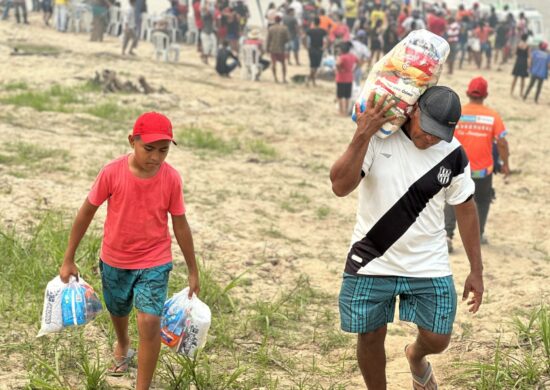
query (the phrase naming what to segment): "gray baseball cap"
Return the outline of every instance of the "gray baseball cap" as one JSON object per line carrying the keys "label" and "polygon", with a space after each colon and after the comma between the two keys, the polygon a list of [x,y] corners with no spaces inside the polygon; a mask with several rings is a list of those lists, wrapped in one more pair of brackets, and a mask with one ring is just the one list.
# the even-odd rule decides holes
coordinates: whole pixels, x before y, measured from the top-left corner
{"label": "gray baseball cap", "polygon": [[423,131],[440,138],[447,142],[451,142],[454,134],[455,127],[461,116],[461,105],[459,96],[450,88],[442,86],[434,86],[427,89],[418,101],[421,114],[420,117],[420,125]]}

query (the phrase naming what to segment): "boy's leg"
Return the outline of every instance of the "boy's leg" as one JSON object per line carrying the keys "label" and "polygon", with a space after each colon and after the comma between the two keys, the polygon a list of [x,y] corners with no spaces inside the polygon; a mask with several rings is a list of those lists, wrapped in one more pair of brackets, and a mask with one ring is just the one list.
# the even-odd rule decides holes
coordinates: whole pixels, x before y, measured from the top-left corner
{"label": "boy's leg", "polygon": [[138,330],[139,336],[137,390],[149,389],[155,370],[161,345],[160,332],[160,318],[167,295],[169,274],[172,269],[172,263],[141,270],[141,273],[134,287],[134,303],[138,312]]}
{"label": "boy's leg", "polygon": [[111,319],[117,338],[117,344],[114,350],[114,357],[116,361],[120,361],[124,359],[127,355],[130,345],[130,339],[128,333],[128,324],[129,316],[119,317],[111,314]]}
{"label": "boy's leg", "polygon": [[132,309],[133,291],[133,287],[137,275],[137,271],[120,269],[109,265],[100,260],[99,266],[101,274],[104,300],[107,308],[110,314],[117,339],[117,343],[113,351],[114,365],[110,370],[113,374],[126,371],[127,366],[117,364],[127,357],[128,352],[130,345],[130,339],[128,333],[128,323],[129,315]]}
{"label": "boy's leg", "polygon": [[142,312],[138,312],[137,321],[139,336],[138,363],[138,370],[136,390],[145,390],[149,389],[155,370],[161,346],[160,331],[160,317]]}

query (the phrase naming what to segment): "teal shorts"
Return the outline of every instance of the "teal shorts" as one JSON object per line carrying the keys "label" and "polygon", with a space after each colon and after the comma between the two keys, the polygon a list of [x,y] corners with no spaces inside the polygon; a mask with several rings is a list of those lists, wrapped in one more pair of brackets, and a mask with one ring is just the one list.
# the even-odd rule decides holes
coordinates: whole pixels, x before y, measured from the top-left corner
{"label": "teal shorts", "polygon": [[339,305],[342,330],[351,333],[366,333],[371,332],[393,321],[396,301],[396,296],[400,297],[399,310],[399,317],[401,321],[413,322],[420,327],[437,334],[451,334],[457,306],[457,299],[452,276],[432,278],[413,278],[409,277],[354,275],[344,273],[342,286],[339,297]]}
{"label": "teal shorts", "polygon": [[131,269],[131,270],[116,268],[109,265],[100,260],[100,267],[104,298],[107,309],[113,315],[119,317],[125,317],[130,313],[134,305],[138,311],[157,316],[161,316],[163,308],[167,295],[169,274],[173,267],[172,262],[159,266],[143,269]]}

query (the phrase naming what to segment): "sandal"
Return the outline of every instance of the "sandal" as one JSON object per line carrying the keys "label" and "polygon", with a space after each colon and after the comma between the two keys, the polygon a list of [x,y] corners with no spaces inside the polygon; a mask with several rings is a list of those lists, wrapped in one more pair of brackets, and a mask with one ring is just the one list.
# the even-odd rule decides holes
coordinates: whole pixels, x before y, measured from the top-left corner
{"label": "sandal", "polygon": [[428,362],[428,367],[426,371],[423,376],[424,377],[419,377],[413,374],[412,376],[413,380],[413,390],[424,390],[431,389],[436,390],[438,389],[438,385],[432,368],[431,363]]}
{"label": "sandal", "polygon": [[106,371],[106,375],[111,376],[117,377],[122,376],[128,372],[129,366],[136,353],[134,349],[128,349],[127,355],[119,360],[114,359],[114,365]]}
{"label": "sandal", "polygon": [[[413,390],[438,390],[438,385],[430,362],[428,362],[428,366],[425,373],[422,377],[412,374],[413,384]],[[407,348],[410,344],[407,344],[404,349],[406,355]]]}

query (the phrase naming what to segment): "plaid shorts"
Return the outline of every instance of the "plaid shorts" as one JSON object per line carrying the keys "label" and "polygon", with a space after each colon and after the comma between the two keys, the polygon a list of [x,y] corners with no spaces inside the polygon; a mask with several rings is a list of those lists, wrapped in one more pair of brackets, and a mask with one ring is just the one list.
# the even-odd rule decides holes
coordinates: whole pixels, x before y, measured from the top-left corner
{"label": "plaid shorts", "polygon": [[113,267],[100,260],[100,267],[104,298],[107,309],[113,315],[119,317],[125,317],[130,313],[134,305],[138,311],[157,316],[161,316],[164,304],[166,300],[168,287],[169,274],[173,267],[172,262],[151,268],[127,270]]}
{"label": "plaid shorts", "polygon": [[386,276],[351,275],[344,273],[339,299],[341,330],[352,333],[366,333],[371,332],[393,321],[396,301],[396,297],[400,296],[399,311],[400,320],[414,323],[422,328],[437,334],[451,334],[457,306],[457,299],[452,276],[429,278],[421,278]]}

